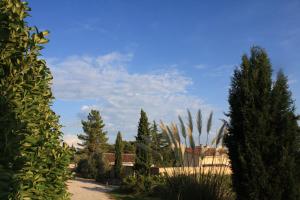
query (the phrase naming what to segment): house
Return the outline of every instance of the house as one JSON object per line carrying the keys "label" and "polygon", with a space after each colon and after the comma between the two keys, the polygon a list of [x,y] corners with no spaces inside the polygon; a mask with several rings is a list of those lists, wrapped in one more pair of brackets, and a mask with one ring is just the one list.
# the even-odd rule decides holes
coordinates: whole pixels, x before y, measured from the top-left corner
{"label": "house", "polygon": [[184,166],[189,167],[195,167],[204,166],[202,167],[211,166],[216,166],[214,167],[221,166],[229,166],[229,159],[227,153],[227,149],[223,148],[224,147],[218,148],[216,148],[204,146],[196,146],[194,150],[191,148],[187,148],[185,149],[184,158]]}
{"label": "house", "polygon": [[[122,154],[122,166],[128,166],[132,167],[134,166],[135,158],[135,154]],[[110,166],[114,166],[115,160],[115,153],[105,153],[103,154],[104,158],[105,159],[107,160]]]}

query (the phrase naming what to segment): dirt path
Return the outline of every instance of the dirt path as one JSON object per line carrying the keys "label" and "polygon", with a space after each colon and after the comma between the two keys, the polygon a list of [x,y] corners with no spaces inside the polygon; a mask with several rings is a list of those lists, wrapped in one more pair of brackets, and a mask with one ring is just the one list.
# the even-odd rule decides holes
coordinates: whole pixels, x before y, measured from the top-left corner
{"label": "dirt path", "polygon": [[107,194],[111,189],[112,188],[107,188],[106,186],[99,184],[92,180],[87,179],[75,178],[77,179],[68,181],[68,187],[69,191],[72,195],[70,200],[111,200],[114,198],[112,198]]}

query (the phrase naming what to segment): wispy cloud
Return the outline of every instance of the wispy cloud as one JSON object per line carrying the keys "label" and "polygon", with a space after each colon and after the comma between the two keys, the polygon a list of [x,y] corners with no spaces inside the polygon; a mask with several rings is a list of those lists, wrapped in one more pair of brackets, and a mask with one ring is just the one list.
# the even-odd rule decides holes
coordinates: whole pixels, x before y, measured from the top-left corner
{"label": "wispy cloud", "polygon": [[288,81],[288,84],[291,85],[297,83],[299,81],[296,79],[292,79]]}
{"label": "wispy cloud", "polygon": [[195,65],[194,68],[202,70],[202,69],[206,69],[207,67],[207,65],[203,64],[197,64],[199,65]]}
{"label": "wispy cloud", "polygon": [[131,61],[132,57],[133,59],[133,55],[132,53],[126,54],[122,54],[118,52],[113,52],[105,55],[99,56],[96,59],[96,61],[100,68],[101,67],[106,67],[106,68],[110,66],[117,67],[115,66],[119,67],[123,65],[124,65],[124,63]]}
{"label": "wispy cloud", "polygon": [[113,137],[119,129],[125,134],[125,138],[133,138],[136,132],[140,109],[143,108],[149,116],[149,120],[163,120],[168,122],[177,120],[177,115],[185,113],[187,107],[193,111],[195,111],[200,108],[207,114],[212,108],[201,100],[201,98],[192,95],[187,92],[188,87],[192,86],[192,80],[174,69],[167,71],[148,73],[129,73],[126,69],[126,64],[133,58],[133,54],[122,54],[118,52],[112,52],[112,53],[96,57],[78,56],[69,57],[63,60],[55,60],[50,64],[54,77],[54,84],[53,88],[56,98],[70,101],[85,100],[93,100],[97,103],[94,105],[87,104],[78,109],[79,117],[84,118],[91,109],[99,109],[105,121],[107,130]]}
{"label": "wispy cloud", "polygon": [[226,76],[226,77],[231,73],[232,73],[235,66],[234,64],[226,64],[217,66],[213,66],[202,64],[201,64],[194,66],[196,69],[203,70],[203,71],[202,75],[208,77],[213,77],[213,78],[217,77]]}
{"label": "wispy cloud", "polygon": [[76,21],[70,24],[69,29],[68,27],[67,31],[72,32],[76,31],[95,32],[106,35],[109,35],[110,31],[105,25],[101,19],[97,18],[91,18],[81,21]]}
{"label": "wispy cloud", "polygon": [[64,140],[67,144],[71,146],[78,147],[78,143],[80,143],[80,142],[77,136],[72,134],[65,134],[64,136]]}
{"label": "wispy cloud", "polygon": [[298,83],[298,79],[292,74],[291,73],[288,77],[288,84],[291,85]]}

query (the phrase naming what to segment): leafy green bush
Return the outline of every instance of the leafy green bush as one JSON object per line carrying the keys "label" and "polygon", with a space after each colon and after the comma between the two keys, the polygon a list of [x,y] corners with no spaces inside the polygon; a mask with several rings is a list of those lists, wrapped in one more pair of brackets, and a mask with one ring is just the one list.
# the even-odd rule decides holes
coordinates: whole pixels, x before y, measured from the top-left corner
{"label": "leafy green bush", "polygon": [[66,182],[70,177],[71,173],[68,169],[72,152],[68,146],[62,142],[62,137],[61,126],[59,123],[59,118],[51,108],[54,98],[51,89],[52,77],[50,69],[47,66],[45,60],[41,59],[41,50],[48,41],[47,36],[49,31],[40,31],[35,27],[30,27],[25,19],[29,15],[28,11],[30,10],[26,2],[19,0],[0,0],[0,7],[0,99],[0,199],[11,200],[36,199],[69,199],[68,195]]}
{"label": "leafy green bush", "polygon": [[153,196],[158,196],[158,191],[161,191],[165,184],[165,180],[167,180],[162,176],[143,176],[139,175],[137,176],[130,176],[126,178],[124,178],[121,185],[119,189],[120,192],[126,193],[137,194],[141,194]]}
{"label": "leafy green bush", "polygon": [[79,161],[77,166],[76,171],[80,177],[87,178],[95,179],[98,181],[104,180],[102,179],[108,177],[108,164],[104,161],[102,153],[94,153],[94,154],[87,157],[88,158],[83,158],[80,160]]}

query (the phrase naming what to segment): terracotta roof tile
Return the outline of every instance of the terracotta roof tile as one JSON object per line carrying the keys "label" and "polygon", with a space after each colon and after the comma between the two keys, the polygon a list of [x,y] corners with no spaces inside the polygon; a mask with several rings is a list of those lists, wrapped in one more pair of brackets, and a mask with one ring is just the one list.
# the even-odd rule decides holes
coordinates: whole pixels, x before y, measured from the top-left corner
{"label": "terracotta roof tile", "polygon": [[[218,148],[218,149],[211,147],[206,147],[196,146],[194,152],[196,155],[200,155],[202,151],[204,156],[212,156],[216,154],[217,153],[218,155],[222,155],[227,154],[227,150],[224,148]],[[188,153],[193,153],[193,149],[189,147],[189,148],[184,149],[186,150],[184,151]]]}
{"label": "terracotta roof tile", "polygon": [[[133,163],[135,160],[135,154],[122,154],[122,162],[125,163],[123,162],[129,163]],[[115,161],[115,154],[113,153],[105,153],[103,154],[105,158],[106,159],[107,159],[109,163],[114,163]]]}

